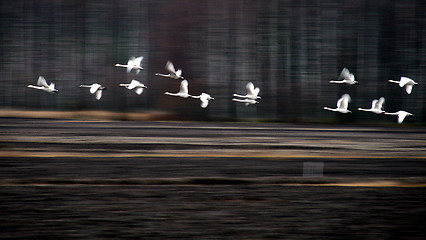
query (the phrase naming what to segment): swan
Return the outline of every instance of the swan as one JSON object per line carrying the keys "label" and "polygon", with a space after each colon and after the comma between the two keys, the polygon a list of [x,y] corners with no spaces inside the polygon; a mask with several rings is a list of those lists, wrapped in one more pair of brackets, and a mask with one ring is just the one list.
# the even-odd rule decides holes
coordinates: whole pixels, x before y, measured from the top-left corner
{"label": "swan", "polygon": [[182,79],[183,81],[184,77],[182,75],[182,71],[183,70],[179,69],[176,71],[172,62],[168,61],[167,62],[165,66],[165,69],[170,73],[166,74],[155,73],[156,77],[157,76],[167,77],[175,79]]}
{"label": "swan", "polygon": [[411,79],[407,77],[402,77],[401,76],[400,81],[390,80],[388,80],[388,82],[395,83],[399,84],[399,86],[405,88],[407,94],[411,94],[413,86],[418,84],[418,83]]}
{"label": "swan", "polygon": [[97,100],[100,100],[102,96],[102,91],[107,89],[101,85],[97,83],[93,83],[95,84],[87,85],[80,85],[79,87],[91,88],[89,90],[91,94],[95,94]]}
{"label": "swan", "polygon": [[343,94],[341,98],[337,100],[337,108],[333,109],[332,108],[324,107],[323,109],[337,112],[344,113],[351,113],[351,111],[347,110],[348,106],[348,104],[351,100],[349,94]]}
{"label": "swan", "polygon": [[363,111],[372,112],[377,114],[381,114],[385,112],[385,111],[382,110],[382,106],[385,101],[385,98],[383,97],[382,96],[379,100],[375,99],[372,102],[372,107],[369,109],[358,108],[358,110]]}
{"label": "swan", "polygon": [[242,99],[233,98],[232,101],[245,103],[246,106],[253,104],[258,104],[259,102],[254,99],[248,99],[250,98]]}
{"label": "swan", "polygon": [[201,100],[201,106],[202,108],[206,108],[208,106],[209,102],[209,100],[214,100],[212,101],[216,100],[210,95],[206,93],[202,93],[201,95],[197,96],[190,96],[193,98],[197,98]]}
{"label": "swan", "polygon": [[340,84],[344,83],[350,85],[358,84],[360,82],[355,81],[355,77],[347,68],[343,68],[338,78],[343,80],[332,80],[328,82],[332,83],[336,83]]}
{"label": "swan", "polygon": [[233,96],[236,97],[244,98],[254,100],[262,98],[259,96],[258,95],[260,91],[260,88],[255,88],[253,83],[251,82],[250,82],[246,84],[247,93],[246,95],[242,95],[236,94],[234,92]]}
{"label": "swan", "polygon": [[164,94],[172,96],[175,96],[185,98],[192,97],[192,96],[188,94],[188,81],[186,80],[182,80],[180,84],[180,91],[178,93],[174,93],[166,92]]}
{"label": "swan", "polygon": [[397,115],[398,117],[398,123],[401,124],[407,115],[408,116],[414,116],[414,115],[408,112],[404,111],[400,111],[393,113],[385,112],[386,115]]}
{"label": "swan", "polygon": [[129,59],[127,65],[119,64],[115,64],[115,66],[119,67],[123,67],[127,68],[127,72],[130,72],[132,69],[137,71],[136,72],[137,74],[141,71],[139,70],[143,70],[142,66],[141,68],[141,63],[143,59],[143,57],[142,56],[135,58],[133,57]]}
{"label": "swan", "polygon": [[133,88],[138,95],[142,94],[142,93],[145,87],[146,88],[147,88],[144,84],[136,80],[132,80],[130,84],[119,84],[119,86],[125,87],[130,90],[133,90]]}
{"label": "swan", "polygon": [[39,76],[37,83],[37,86],[32,85],[28,85],[27,87],[41,90],[51,93],[57,93],[58,91],[59,90],[55,89],[55,84],[53,83],[52,82],[49,86],[47,83],[44,77],[43,76]]}

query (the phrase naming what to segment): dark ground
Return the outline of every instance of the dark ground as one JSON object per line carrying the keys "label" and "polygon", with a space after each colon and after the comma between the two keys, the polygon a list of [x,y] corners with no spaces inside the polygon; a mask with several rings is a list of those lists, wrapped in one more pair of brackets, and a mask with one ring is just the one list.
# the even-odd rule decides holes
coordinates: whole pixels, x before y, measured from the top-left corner
{"label": "dark ground", "polygon": [[[94,122],[32,119],[0,118],[0,239],[263,239],[423,239],[425,234],[426,132],[425,128],[385,127],[367,127],[316,125],[178,122]],[[303,165],[307,162],[324,163],[324,177],[303,177]]]}

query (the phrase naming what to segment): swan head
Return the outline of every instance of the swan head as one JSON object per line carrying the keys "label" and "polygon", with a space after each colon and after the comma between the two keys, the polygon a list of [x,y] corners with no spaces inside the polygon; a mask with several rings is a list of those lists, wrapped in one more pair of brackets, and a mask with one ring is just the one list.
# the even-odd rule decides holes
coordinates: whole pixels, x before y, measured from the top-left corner
{"label": "swan head", "polygon": [[354,84],[359,84],[359,82],[354,80]]}

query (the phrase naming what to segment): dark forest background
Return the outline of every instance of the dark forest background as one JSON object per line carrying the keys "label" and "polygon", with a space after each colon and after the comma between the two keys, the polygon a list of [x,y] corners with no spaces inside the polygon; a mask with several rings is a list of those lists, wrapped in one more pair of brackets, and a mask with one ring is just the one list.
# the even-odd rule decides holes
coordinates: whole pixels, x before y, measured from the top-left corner
{"label": "dark forest background", "polygon": [[[111,0],[107,1],[83,0],[1,0],[0,9],[0,107],[37,110],[89,110],[94,109],[143,112],[160,111],[173,113],[179,118],[198,120],[243,120],[248,119],[290,121],[396,122],[396,118],[355,111],[357,107],[370,108],[372,100],[383,96],[386,100],[384,108],[390,112],[405,110],[416,115],[405,120],[409,123],[424,124],[426,119],[425,92],[426,76],[426,3],[422,0],[250,0],[145,0]],[[209,93],[217,99],[205,109],[200,108],[198,100],[176,98],[164,95],[165,91],[178,92],[179,81],[155,76],[156,72],[163,73],[166,60],[172,61],[188,80],[190,94]],[[245,93],[245,84],[250,81],[261,88],[261,104],[246,106],[231,101],[233,93]],[[344,115],[323,110],[324,106],[335,107],[337,99],[344,93],[349,93],[353,99],[348,108],[355,113]],[[140,74],[126,73],[124,68],[113,67],[117,63],[126,63],[131,56],[144,56],[143,65],[145,69]],[[327,81],[337,78],[343,67],[349,68],[361,84],[354,86],[332,85]],[[25,87],[29,84],[35,84],[39,75],[56,84],[59,94],[50,94]],[[388,78],[398,80],[403,75],[419,82],[410,96],[397,85],[387,82]],[[109,88],[99,102],[85,89],[77,88],[81,84],[88,84],[97,82]],[[117,86],[136,78],[149,87],[141,96]]]}

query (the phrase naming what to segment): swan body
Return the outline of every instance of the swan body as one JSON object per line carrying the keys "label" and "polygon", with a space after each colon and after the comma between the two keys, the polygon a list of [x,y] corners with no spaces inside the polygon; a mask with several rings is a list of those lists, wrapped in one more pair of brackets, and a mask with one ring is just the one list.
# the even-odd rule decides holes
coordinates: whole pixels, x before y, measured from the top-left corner
{"label": "swan body", "polygon": [[201,95],[197,96],[191,96],[192,98],[196,98],[200,99],[201,103],[201,107],[204,108],[206,108],[208,106],[209,102],[209,100],[214,100],[212,101],[216,100],[210,95],[206,93],[202,93]]}
{"label": "swan body", "polygon": [[53,83],[52,82],[49,86],[47,83],[44,77],[43,76],[39,76],[36,87],[35,85],[30,85],[26,86],[30,88],[42,90],[51,93],[57,93],[58,91],[59,90],[55,89],[55,84]]}
{"label": "swan body", "polygon": [[334,108],[324,107],[323,109],[327,110],[332,111],[343,113],[350,113],[352,112],[347,109],[348,108],[348,104],[351,100],[349,94],[344,94],[339,100],[338,98],[337,104],[337,108],[333,109]]}
{"label": "swan body", "polygon": [[413,86],[418,84],[418,83],[411,79],[406,77],[402,77],[401,76],[400,81],[391,80],[387,80],[389,81],[387,82],[396,83],[402,88],[404,88],[407,93],[407,94],[411,94],[413,87]]}
{"label": "swan body", "polygon": [[155,73],[156,77],[157,76],[167,77],[175,79],[179,79],[183,80],[185,78],[182,75],[182,71],[181,69],[175,70],[173,63],[169,61],[168,60],[165,66],[165,69],[170,73],[166,74]]}
{"label": "swan body", "polygon": [[174,93],[166,92],[164,94],[172,96],[175,96],[185,98],[192,97],[192,96],[188,94],[188,81],[186,80],[182,80],[180,86],[180,91],[178,93]]}
{"label": "swan body", "polygon": [[358,110],[363,111],[376,113],[377,114],[381,114],[385,112],[385,111],[382,110],[382,106],[385,101],[385,98],[383,97],[382,96],[379,100],[375,99],[372,102],[372,107],[369,109],[358,108]]}
{"label": "swan body", "polygon": [[245,103],[245,107],[246,106],[254,104],[258,104],[259,102],[254,99],[248,99],[250,98],[243,99],[233,98],[232,101]]}
{"label": "swan body", "polygon": [[95,84],[87,85],[80,85],[79,87],[89,88],[89,90],[91,94],[95,94],[97,100],[100,100],[102,96],[102,91],[107,89],[101,85],[97,83],[93,83]]}
{"label": "swan body", "polygon": [[262,98],[259,96],[258,95],[260,91],[260,88],[255,88],[253,83],[251,82],[250,82],[246,84],[247,94],[245,95],[235,94],[234,92],[233,96],[236,97],[248,99],[254,100]]}
{"label": "swan body", "polygon": [[119,86],[125,87],[130,90],[133,90],[137,93],[135,94],[141,95],[145,87],[146,88],[147,88],[144,84],[136,80],[133,80],[129,83],[131,84],[120,84]]}
{"label": "swan body", "polygon": [[399,112],[391,113],[385,112],[386,115],[396,115],[398,116],[398,120],[397,120],[400,125],[404,120],[406,116],[414,116],[414,115],[408,112],[404,111],[397,111]]}
{"label": "swan body", "polygon": [[129,59],[127,65],[119,64],[115,64],[115,66],[119,67],[123,67],[127,68],[127,69],[128,74],[131,70],[136,70],[137,75],[140,71],[144,69],[141,67],[141,63],[143,59],[143,57],[141,56],[136,58],[133,57]]}
{"label": "swan body", "polygon": [[345,84],[352,85],[360,83],[356,81],[355,82],[355,77],[347,68],[343,68],[343,69],[340,74],[339,79],[343,79],[341,80],[333,80],[329,81],[330,83]]}

